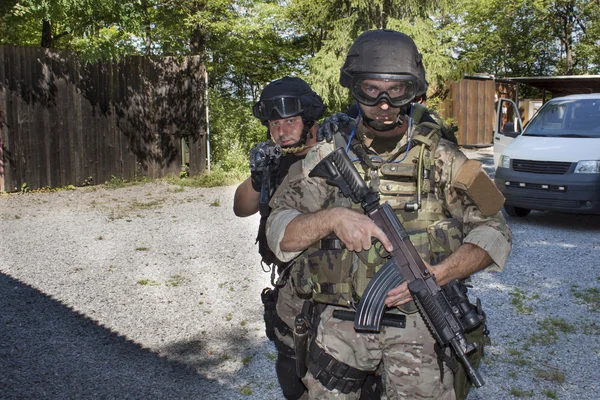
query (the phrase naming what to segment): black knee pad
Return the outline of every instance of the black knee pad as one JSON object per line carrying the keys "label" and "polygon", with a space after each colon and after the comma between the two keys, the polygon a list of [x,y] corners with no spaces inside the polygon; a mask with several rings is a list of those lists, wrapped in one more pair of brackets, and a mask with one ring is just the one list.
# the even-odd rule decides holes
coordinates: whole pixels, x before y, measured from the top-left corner
{"label": "black knee pad", "polygon": [[301,379],[297,377],[296,370],[296,363],[294,359],[279,352],[276,362],[276,371],[279,383],[282,389],[284,395],[287,400],[298,400],[307,390]]}

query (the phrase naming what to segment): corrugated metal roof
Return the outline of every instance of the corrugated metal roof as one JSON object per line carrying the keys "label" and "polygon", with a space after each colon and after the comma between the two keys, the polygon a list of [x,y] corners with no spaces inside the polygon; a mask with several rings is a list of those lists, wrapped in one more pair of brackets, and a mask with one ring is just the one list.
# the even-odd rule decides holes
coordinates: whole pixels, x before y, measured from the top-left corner
{"label": "corrugated metal roof", "polygon": [[526,84],[552,93],[553,97],[563,96],[573,94],[600,93],[600,75],[575,75],[571,76],[532,77],[514,77],[504,78],[522,84]]}

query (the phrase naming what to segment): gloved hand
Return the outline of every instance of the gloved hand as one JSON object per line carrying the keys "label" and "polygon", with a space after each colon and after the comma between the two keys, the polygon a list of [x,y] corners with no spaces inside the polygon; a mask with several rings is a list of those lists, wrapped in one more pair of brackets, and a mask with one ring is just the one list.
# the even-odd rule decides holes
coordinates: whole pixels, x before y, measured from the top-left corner
{"label": "gloved hand", "polygon": [[343,130],[347,126],[355,121],[355,120],[346,114],[341,112],[332,115],[324,119],[320,125],[317,134],[317,141],[324,141],[331,142],[335,133]]}
{"label": "gloved hand", "polygon": [[278,145],[270,141],[266,141],[258,144],[253,147],[250,152],[250,160],[249,164],[251,173],[251,180],[252,186],[255,191],[260,192],[262,184],[262,176],[263,172],[268,165],[277,165],[279,158],[281,155],[281,147]]}

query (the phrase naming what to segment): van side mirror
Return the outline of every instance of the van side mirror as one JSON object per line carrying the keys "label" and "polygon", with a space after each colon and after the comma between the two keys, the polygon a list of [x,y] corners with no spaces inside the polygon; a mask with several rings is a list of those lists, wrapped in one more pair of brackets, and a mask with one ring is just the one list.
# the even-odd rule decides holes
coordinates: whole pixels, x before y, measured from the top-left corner
{"label": "van side mirror", "polygon": [[514,138],[518,136],[522,132],[518,131],[515,131],[515,127],[513,122],[506,122],[503,128],[502,133],[506,136]]}

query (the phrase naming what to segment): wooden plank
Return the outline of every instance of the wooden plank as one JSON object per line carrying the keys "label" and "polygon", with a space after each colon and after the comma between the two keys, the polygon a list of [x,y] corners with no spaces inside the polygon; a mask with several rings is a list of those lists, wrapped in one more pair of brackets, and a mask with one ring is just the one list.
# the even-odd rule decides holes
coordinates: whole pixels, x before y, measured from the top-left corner
{"label": "wooden plank", "polygon": [[15,89],[13,92],[13,111],[15,118],[13,126],[14,131],[15,149],[15,160],[18,174],[16,183],[19,190],[26,181],[26,163],[25,154],[24,131],[22,124],[23,117],[21,108],[22,106],[22,99],[20,88],[22,84],[22,71],[20,55],[20,48],[16,47],[15,46],[12,61],[12,74],[15,84]]}
{"label": "wooden plank", "polygon": [[48,174],[48,163],[46,147],[45,123],[47,119],[47,109],[46,105],[49,92],[45,74],[44,55],[42,51],[38,48],[30,48],[32,51],[29,61],[32,67],[32,84],[34,85],[33,112],[33,118],[32,125],[34,134],[37,142],[35,148],[38,167],[39,187],[45,187],[50,186]]}
{"label": "wooden plank", "polygon": [[122,171],[120,177],[123,179],[132,179],[134,174],[135,162],[136,160],[130,145],[130,141],[127,130],[129,129],[128,124],[127,117],[124,112],[128,98],[128,86],[130,85],[130,81],[128,78],[131,72],[131,57],[127,57],[123,59],[121,66],[122,68],[119,75],[120,97],[118,104],[120,114],[119,121],[121,133],[120,137],[121,141],[121,159]]}
{"label": "wooden plank", "polygon": [[9,153],[4,155],[5,159],[9,156],[8,163],[8,170],[5,163],[5,185],[9,191],[16,191],[20,190],[21,178],[20,164],[18,163],[19,155],[18,129],[17,108],[17,98],[18,94],[17,90],[15,70],[15,46],[7,46],[5,53],[5,70],[7,86],[8,90],[6,108],[7,114],[6,118],[7,122],[8,140],[8,144],[4,143],[5,148]]}
{"label": "wooden plank", "polygon": [[7,103],[7,99],[9,92],[8,86],[6,80],[6,69],[5,64],[6,60],[5,51],[5,46],[0,46],[0,192],[7,192],[6,182],[10,182],[10,165],[8,162],[8,154],[5,154],[4,149],[6,149],[9,141],[8,138]]}
{"label": "wooden plank", "polygon": [[47,56],[46,62],[50,70],[50,82],[53,87],[51,100],[48,106],[49,119],[48,134],[49,144],[48,142],[50,165],[50,179],[52,187],[60,187],[62,183],[61,176],[60,134],[61,130],[60,123],[60,118],[57,95],[58,97],[58,78],[56,75],[56,71],[60,70],[60,62],[53,57]]}
{"label": "wooden plank", "polygon": [[87,172],[86,163],[85,143],[84,132],[86,127],[83,123],[83,109],[85,101],[83,93],[84,77],[85,76],[84,67],[77,58],[71,57],[69,61],[69,69],[73,86],[74,97],[73,98],[73,121],[74,127],[73,144],[75,149],[74,162],[75,174],[82,183],[88,180],[90,176]]}
{"label": "wooden plank", "polygon": [[57,77],[56,84],[57,89],[56,94],[56,105],[58,120],[58,128],[57,137],[59,142],[60,156],[60,186],[75,185],[78,183],[72,179],[71,170],[71,150],[69,126],[69,111],[68,84],[65,72],[66,66],[64,59],[65,53],[55,53],[53,58],[57,60],[56,65],[55,76]]}
{"label": "wooden plank", "polygon": [[104,179],[107,180],[111,175],[115,175],[116,171],[117,161],[115,151],[115,133],[113,105],[113,94],[115,87],[114,76],[115,62],[111,61],[106,64],[107,69],[106,74],[107,74],[106,85],[106,113],[105,117],[106,121],[106,146],[107,144],[106,153],[106,166],[107,168]]}

